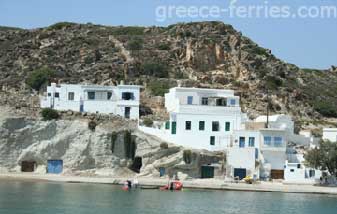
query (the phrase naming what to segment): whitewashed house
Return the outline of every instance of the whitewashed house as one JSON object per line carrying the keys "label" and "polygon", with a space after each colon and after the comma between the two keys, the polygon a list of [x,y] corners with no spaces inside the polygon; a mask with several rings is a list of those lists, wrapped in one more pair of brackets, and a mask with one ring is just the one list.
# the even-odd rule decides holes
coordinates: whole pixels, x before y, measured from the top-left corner
{"label": "whitewashed house", "polygon": [[190,88],[176,87],[170,89],[169,93],[165,94],[165,105],[170,117],[166,127],[175,143],[181,145],[201,149],[206,149],[212,151],[219,150],[223,150],[230,145],[231,140],[234,130],[239,130],[243,121],[246,119],[246,115],[241,112],[239,97],[234,95],[234,90],[228,90],[207,89],[195,88]]}
{"label": "whitewashed house", "polygon": [[320,177],[322,176],[322,172],[320,170],[316,170],[305,166],[304,164],[305,160],[304,159],[303,154],[291,154],[293,155],[289,155],[285,164],[284,175],[284,182],[287,183],[305,183],[310,184],[319,183],[320,181]]}
{"label": "whitewashed house", "polygon": [[332,142],[337,142],[337,128],[324,128],[323,131],[323,140],[328,140]]}
{"label": "whitewashed house", "polygon": [[198,149],[204,149],[212,151],[225,151],[227,159],[226,176],[231,177],[238,177],[242,178],[248,175],[257,178],[270,178],[283,179],[286,159],[286,150],[289,140],[294,138],[294,123],[289,116],[283,115],[275,115],[268,117],[268,127],[267,124],[267,116],[258,117],[255,121],[248,121],[247,116],[241,110],[239,97],[234,95],[234,90],[226,90],[193,88],[176,87],[170,89],[169,93],[165,94],[165,106],[169,115],[169,119],[161,129],[152,128],[152,127],[139,126],[139,129],[149,134],[154,135],[166,141],[187,147]]}
{"label": "whitewashed house", "polygon": [[126,118],[135,119],[139,119],[139,108],[140,86],[132,85],[105,86],[93,85],[84,85],[62,84],[58,85],[53,83],[47,87],[47,91],[45,96],[41,97],[40,103],[42,108],[52,108],[56,110],[69,110],[82,112],[113,114],[122,116]]}

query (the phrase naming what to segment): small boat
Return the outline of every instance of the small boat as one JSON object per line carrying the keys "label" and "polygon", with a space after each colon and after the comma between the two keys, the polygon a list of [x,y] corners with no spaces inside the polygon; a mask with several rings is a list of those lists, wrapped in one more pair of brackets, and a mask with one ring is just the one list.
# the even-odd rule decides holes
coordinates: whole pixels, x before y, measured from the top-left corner
{"label": "small boat", "polygon": [[178,181],[173,181],[171,182],[169,183],[171,184],[168,184],[162,187],[160,187],[160,190],[175,190],[177,191],[182,190],[183,186],[182,182]]}
{"label": "small boat", "polygon": [[122,190],[127,191],[129,190],[129,187],[125,185],[123,185]]}
{"label": "small boat", "polygon": [[157,189],[160,187],[158,186],[140,186],[140,189],[150,190],[153,189]]}

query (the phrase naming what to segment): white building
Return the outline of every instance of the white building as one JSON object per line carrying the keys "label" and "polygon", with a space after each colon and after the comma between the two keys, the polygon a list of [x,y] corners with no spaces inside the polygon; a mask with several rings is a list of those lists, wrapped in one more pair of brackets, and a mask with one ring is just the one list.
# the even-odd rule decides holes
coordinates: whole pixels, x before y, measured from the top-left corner
{"label": "white building", "polygon": [[170,89],[169,93],[165,94],[165,106],[169,114],[170,118],[166,126],[171,139],[177,144],[198,149],[206,149],[212,151],[219,150],[223,150],[230,145],[232,135],[235,130],[240,130],[242,122],[246,119],[246,115],[241,112],[239,97],[234,95],[234,90],[228,90],[207,89],[195,88],[190,88],[176,87]]}
{"label": "white building", "polygon": [[288,159],[285,164],[284,177],[284,182],[287,183],[306,183],[310,184],[317,183],[320,181],[320,177],[322,176],[322,172],[319,170],[312,169],[307,167],[303,164],[304,162],[303,154],[294,154],[290,156],[288,156]]}
{"label": "white building", "polygon": [[139,108],[140,86],[132,85],[105,86],[93,85],[80,85],[64,84],[58,85],[52,82],[51,86],[48,86],[46,96],[41,97],[40,103],[42,108],[52,108],[58,110],[69,110],[82,112],[113,114],[122,116],[126,118],[135,119],[139,119]]}
{"label": "white building", "polygon": [[265,178],[284,179],[284,168],[287,156],[286,151],[287,145],[290,140],[295,139],[294,128],[294,123],[289,116],[283,115],[273,115],[268,118],[269,124],[266,128],[267,116],[258,117],[255,121],[248,121],[247,116],[241,110],[239,97],[234,95],[234,90],[225,90],[177,87],[170,89],[169,93],[165,94],[165,106],[169,114],[169,119],[161,129],[139,126],[140,130],[158,137],[169,142],[188,147],[198,149],[204,149],[212,151],[225,151],[227,159],[226,176],[231,177],[238,177],[242,178],[248,175],[257,178]]}
{"label": "white building", "polygon": [[332,142],[337,142],[337,128],[324,128],[323,131],[323,140],[328,140]]}

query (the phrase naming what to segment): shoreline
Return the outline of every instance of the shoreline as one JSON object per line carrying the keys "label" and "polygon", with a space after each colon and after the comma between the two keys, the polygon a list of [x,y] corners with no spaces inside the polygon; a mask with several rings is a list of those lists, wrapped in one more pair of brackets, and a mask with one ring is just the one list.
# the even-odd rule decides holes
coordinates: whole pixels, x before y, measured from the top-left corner
{"label": "shoreline", "polygon": [[[235,191],[264,192],[301,193],[310,194],[324,194],[337,195],[337,187],[321,186],[316,186],[305,184],[288,184],[268,182],[262,182],[254,184],[224,182],[223,180],[217,179],[193,179],[182,181],[185,189],[191,189],[212,190]],[[89,177],[77,176],[59,175],[47,174],[25,173],[4,173],[0,175],[0,180],[21,181],[44,182],[78,183],[104,184],[117,185],[122,185],[127,178],[119,177]],[[140,186],[151,186],[155,187],[163,186],[168,183],[168,179],[139,177],[138,180]]]}

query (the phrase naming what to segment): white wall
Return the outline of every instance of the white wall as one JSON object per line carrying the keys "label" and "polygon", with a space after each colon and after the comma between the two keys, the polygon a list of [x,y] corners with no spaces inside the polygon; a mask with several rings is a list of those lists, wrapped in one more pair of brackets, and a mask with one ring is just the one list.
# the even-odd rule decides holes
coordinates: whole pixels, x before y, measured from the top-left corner
{"label": "white wall", "polygon": [[[230,145],[231,138],[233,131],[239,127],[241,119],[240,115],[229,115],[225,116],[221,115],[205,115],[183,114],[176,114],[175,119],[177,123],[176,144],[187,146],[199,149],[206,149],[212,151],[224,150]],[[220,131],[212,131],[212,121],[218,121],[220,126]],[[185,130],[185,121],[191,121],[192,125],[190,130]],[[199,130],[199,121],[205,121],[205,130]],[[230,131],[225,131],[225,123],[230,121]],[[215,135],[215,145],[210,145],[210,137]],[[171,114],[171,123],[174,119]],[[172,127],[170,125],[170,130]]]}
{"label": "white wall", "polygon": [[312,170],[314,169],[308,168],[306,168],[303,164],[297,163],[288,163],[287,161],[286,166],[286,167],[284,171],[284,178],[285,182],[296,183],[314,183],[319,181],[319,179],[322,175],[321,171],[319,170],[314,170],[315,171],[315,175],[312,177],[310,177],[310,170]]}
{"label": "white wall", "polygon": [[271,169],[279,170],[283,170],[284,169],[284,165],[286,160],[286,155],[285,151],[278,151],[266,150],[262,150],[261,153],[262,153],[263,163],[268,163],[271,165]]}
{"label": "white wall", "polygon": [[[139,119],[139,107],[140,87],[136,86],[121,85],[116,87],[114,86],[106,86],[84,85],[74,85],[62,84],[58,87],[55,83],[52,83],[51,86],[47,87],[47,97],[41,97],[41,104],[40,104],[42,108],[53,108],[57,110],[65,110],[80,111],[80,106],[82,102],[83,106],[83,111],[93,113],[117,114],[124,117],[125,107],[130,107],[130,119]],[[113,94],[109,100],[88,100],[87,93],[90,91],[101,92],[107,96],[107,92],[111,92]],[[130,92],[134,94],[134,100],[122,100],[122,92]],[[74,100],[68,100],[68,96],[69,92],[74,92]],[[59,98],[55,97],[55,92],[59,93]],[[48,96],[48,92],[50,95],[52,96]]]}
{"label": "white wall", "polygon": [[337,129],[330,128],[327,128],[323,129],[323,140],[328,140],[332,142],[337,142]]}
{"label": "white wall", "polygon": [[255,166],[255,148],[240,148],[232,147],[227,150],[227,158],[226,156],[228,168],[229,167],[231,169],[229,173],[227,173],[227,176],[233,177],[234,175],[234,168],[245,168],[247,173],[247,175],[249,175],[253,177],[259,178],[259,173]]}

